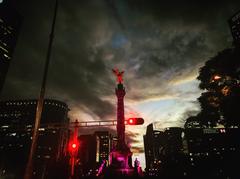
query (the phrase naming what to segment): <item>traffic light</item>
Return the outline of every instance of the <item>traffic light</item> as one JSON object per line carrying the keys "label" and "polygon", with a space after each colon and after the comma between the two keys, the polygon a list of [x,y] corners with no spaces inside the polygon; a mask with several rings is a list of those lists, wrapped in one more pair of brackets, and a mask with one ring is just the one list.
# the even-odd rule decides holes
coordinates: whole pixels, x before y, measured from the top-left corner
{"label": "traffic light", "polygon": [[76,155],[78,151],[79,147],[79,142],[76,140],[72,141],[69,142],[68,150],[71,156],[72,155]]}
{"label": "traffic light", "polygon": [[75,149],[77,145],[78,144],[73,143],[72,145],[72,149]]}
{"label": "traffic light", "polygon": [[142,118],[130,118],[127,120],[127,124],[130,125],[140,125],[144,123],[144,119]]}

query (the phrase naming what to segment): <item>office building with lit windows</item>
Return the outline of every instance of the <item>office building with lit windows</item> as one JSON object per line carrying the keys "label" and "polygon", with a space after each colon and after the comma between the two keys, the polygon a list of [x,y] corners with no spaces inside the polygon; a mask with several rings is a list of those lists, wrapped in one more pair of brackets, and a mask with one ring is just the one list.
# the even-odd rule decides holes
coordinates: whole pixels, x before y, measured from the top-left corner
{"label": "office building with lit windows", "polygon": [[80,135],[78,139],[80,144],[79,149],[79,153],[78,155],[79,161],[78,165],[80,170],[79,172],[82,176],[91,175],[95,175],[97,171],[103,162],[106,161],[106,165],[110,164],[109,163],[109,154],[111,149],[116,142],[116,138],[112,137],[112,135],[107,131],[96,131],[92,134],[84,135]]}
{"label": "office building with lit windows", "polygon": [[[17,176],[22,176],[25,169],[31,144],[32,130],[35,120],[37,100],[11,100],[7,101],[0,101],[0,169],[3,177],[8,177],[9,174],[13,174]],[[34,169],[34,175],[40,177],[47,174],[43,171],[45,171],[57,161],[63,155],[68,138],[68,131],[62,127],[68,126],[68,121],[67,114],[69,110],[67,105],[65,103],[55,100],[45,99],[41,121],[41,125],[39,129],[39,137],[37,143],[37,150],[35,155],[34,164],[36,166]]]}
{"label": "office building with lit windows", "polygon": [[109,161],[110,145],[111,137],[108,131],[96,131],[94,134],[96,141],[96,162],[98,163],[102,163],[104,160]]}
{"label": "office building with lit windows", "polygon": [[185,128],[185,138],[187,146],[187,151],[189,163],[189,176],[196,176],[206,178],[235,178],[235,177],[239,178],[240,176],[236,163],[240,161],[240,143],[239,139],[240,133],[240,128]]}
{"label": "office building with lit windows", "polygon": [[83,175],[84,175],[90,172],[93,172],[93,168],[94,170],[96,167],[96,140],[94,136],[95,135],[89,134],[87,135],[80,135],[78,138],[79,142],[78,159],[79,160],[78,165],[79,170],[78,173],[81,173],[80,176]]}
{"label": "office building with lit windows", "polygon": [[163,129],[159,128],[157,124],[153,123],[147,126],[146,136],[144,134],[144,145],[146,161],[146,174],[150,176],[155,176],[171,178],[181,178],[185,177],[192,178],[239,178],[240,176],[236,163],[240,160],[240,142],[239,138],[240,134],[240,129],[236,127],[228,128],[201,128],[197,124],[195,128],[191,125],[187,125],[184,129],[176,127],[172,127]]}
{"label": "office building with lit windows", "polygon": [[146,135],[144,135],[144,145],[146,164],[146,169],[147,175],[152,176],[162,176],[165,171],[166,173],[168,168],[171,168],[172,172],[177,166],[181,166],[177,164],[184,159],[183,155],[183,145],[182,141],[183,129],[179,127],[161,128],[159,127],[158,123],[152,123],[147,126]]}
{"label": "office building with lit windows", "polygon": [[1,3],[0,4],[0,93],[1,93],[4,83],[9,66],[10,63],[13,57],[13,54],[16,44],[19,33],[20,27],[22,20],[22,16],[20,16],[14,8],[12,8],[9,1],[6,0]]}
{"label": "office building with lit windows", "polygon": [[161,163],[161,159],[163,158],[161,155],[162,146],[164,146],[165,140],[164,136],[164,132],[160,129],[156,129],[154,124],[151,124],[147,126],[146,135],[144,135],[144,145],[146,164],[146,169],[148,170],[156,167],[153,166],[156,165],[156,166]]}

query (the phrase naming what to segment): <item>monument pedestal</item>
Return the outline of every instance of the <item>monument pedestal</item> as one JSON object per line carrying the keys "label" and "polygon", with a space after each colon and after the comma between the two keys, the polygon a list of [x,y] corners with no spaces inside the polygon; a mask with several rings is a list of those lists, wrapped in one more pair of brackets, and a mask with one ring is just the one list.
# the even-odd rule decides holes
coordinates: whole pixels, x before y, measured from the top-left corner
{"label": "monument pedestal", "polygon": [[134,172],[132,165],[132,153],[129,148],[125,143],[121,145],[117,145],[116,148],[111,151],[110,156],[110,164],[109,168],[111,175],[122,176],[133,176]]}

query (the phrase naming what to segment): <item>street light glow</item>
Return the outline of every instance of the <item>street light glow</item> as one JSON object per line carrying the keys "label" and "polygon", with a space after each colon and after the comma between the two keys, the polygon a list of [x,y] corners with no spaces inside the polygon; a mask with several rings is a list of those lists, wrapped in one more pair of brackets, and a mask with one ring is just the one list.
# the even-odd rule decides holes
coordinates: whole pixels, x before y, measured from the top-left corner
{"label": "street light glow", "polygon": [[222,79],[221,78],[221,76],[217,75],[215,75],[213,79],[216,80]]}

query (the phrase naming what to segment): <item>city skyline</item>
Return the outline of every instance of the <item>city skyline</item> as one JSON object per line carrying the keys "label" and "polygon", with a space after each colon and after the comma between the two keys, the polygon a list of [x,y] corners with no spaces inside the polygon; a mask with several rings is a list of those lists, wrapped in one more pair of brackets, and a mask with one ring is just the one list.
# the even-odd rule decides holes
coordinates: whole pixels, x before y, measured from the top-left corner
{"label": "city skyline", "polygon": [[[147,125],[153,122],[159,122],[162,127],[182,126],[185,119],[190,115],[197,113],[199,109],[196,98],[200,96],[201,92],[198,88],[198,82],[196,78],[199,68],[211,57],[224,48],[231,46],[232,38],[227,22],[228,18],[240,9],[240,3],[236,1],[208,2],[185,2],[169,1],[164,3],[153,1],[136,1],[132,0],[118,1],[107,0],[103,1],[92,0],[83,2],[73,1],[59,1],[54,43],[47,84],[46,97],[65,101],[71,109],[69,113],[71,120],[78,119],[82,121],[105,119],[116,119],[116,98],[114,92],[116,84],[111,69],[117,67],[124,71],[124,83],[126,87],[125,108],[125,117],[142,117],[146,120],[142,127],[127,126],[126,131],[133,146],[139,153],[143,154],[142,137],[145,133]],[[29,1],[17,2],[15,7],[24,18],[13,60],[11,63],[1,97],[1,100],[38,98],[48,42],[53,12],[54,1],[33,2]]]}

